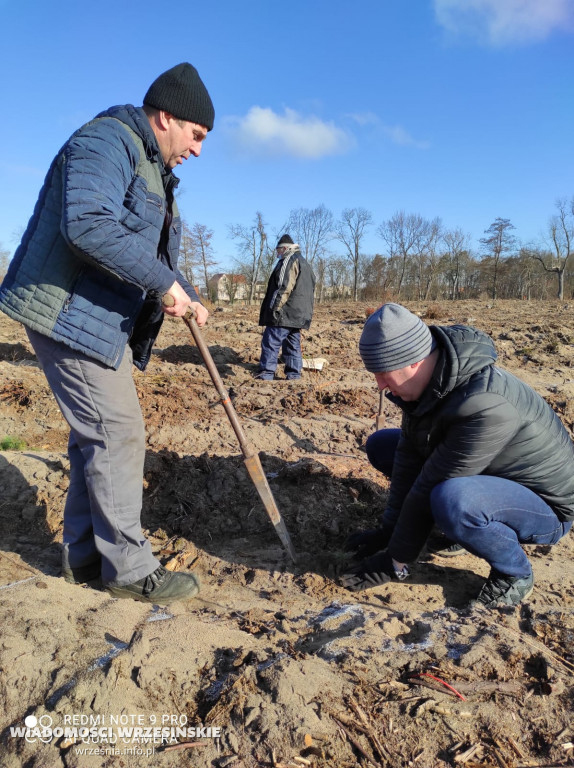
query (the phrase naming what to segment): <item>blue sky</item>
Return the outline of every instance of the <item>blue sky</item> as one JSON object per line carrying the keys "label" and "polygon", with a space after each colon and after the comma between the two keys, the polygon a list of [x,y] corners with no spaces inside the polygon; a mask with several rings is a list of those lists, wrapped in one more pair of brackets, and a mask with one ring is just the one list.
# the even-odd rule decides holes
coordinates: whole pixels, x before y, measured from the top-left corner
{"label": "blue sky", "polygon": [[376,233],[377,226],[400,211],[429,218],[440,217],[447,228],[462,228],[474,248],[496,217],[510,219],[521,242],[540,241],[558,199],[574,197],[574,0],[290,0],[215,0],[205,3],[99,0],[96,4],[65,0],[0,0],[2,27],[0,53],[3,117],[0,127],[0,244],[12,251],[16,247],[15,234],[28,222],[45,174],[55,153],[77,127],[111,104],[141,103],[148,86],[159,73],[184,60],[196,65],[212,97],[217,118],[199,159],[192,158],[176,171],[181,179],[180,209],[190,225],[198,221],[213,230],[216,255],[223,267],[230,264],[236,248],[228,236],[228,224],[251,225],[259,210],[273,236],[293,209],[326,205],[337,219],[344,208],[366,207],[375,221],[363,244],[366,255],[384,251],[384,243]]}

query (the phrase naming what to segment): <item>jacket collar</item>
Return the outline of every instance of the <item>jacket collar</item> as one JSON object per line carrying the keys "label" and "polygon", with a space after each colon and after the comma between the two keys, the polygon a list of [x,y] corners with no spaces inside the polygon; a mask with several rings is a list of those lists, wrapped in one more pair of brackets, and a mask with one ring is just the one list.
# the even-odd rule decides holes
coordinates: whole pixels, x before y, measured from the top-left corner
{"label": "jacket collar", "polygon": [[165,189],[175,190],[179,183],[179,178],[175,176],[171,170],[165,166],[156,137],[152,129],[148,118],[143,108],[127,104],[112,107],[97,115],[97,118],[106,117],[112,117],[123,122],[131,128],[142,140],[146,154],[146,158],[151,162],[159,165]]}

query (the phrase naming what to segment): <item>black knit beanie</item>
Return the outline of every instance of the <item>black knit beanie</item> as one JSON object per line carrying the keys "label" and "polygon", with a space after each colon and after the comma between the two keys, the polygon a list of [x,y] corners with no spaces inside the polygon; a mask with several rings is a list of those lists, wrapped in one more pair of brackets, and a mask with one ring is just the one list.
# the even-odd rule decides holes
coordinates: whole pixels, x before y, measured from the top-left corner
{"label": "black knit beanie", "polygon": [[161,74],[152,84],[145,95],[143,103],[157,109],[171,113],[175,118],[199,124],[211,131],[214,124],[214,109],[210,96],[195,67],[188,63],[181,63]]}
{"label": "black knit beanie", "polygon": [[288,234],[284,234],[279,240],[276,247],[278,248],[279,247],[290,244],[294,244],[293,240],[292,239]]}

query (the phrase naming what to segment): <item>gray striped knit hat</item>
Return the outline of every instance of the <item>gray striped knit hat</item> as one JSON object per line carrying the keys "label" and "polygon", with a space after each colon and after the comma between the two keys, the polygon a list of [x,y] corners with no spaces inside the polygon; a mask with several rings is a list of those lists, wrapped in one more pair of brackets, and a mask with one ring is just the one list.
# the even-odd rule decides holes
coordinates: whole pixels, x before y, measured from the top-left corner
{"label": "gray striped knit hat", "polygon": [[359,343],[359,351],[366,369],[373,373],[382,373],[397,370],[422,360],[429,355],[436,345],[428,326],[418,317],[402,306],[394,303],[387,303],[382,306],[366,320]]}

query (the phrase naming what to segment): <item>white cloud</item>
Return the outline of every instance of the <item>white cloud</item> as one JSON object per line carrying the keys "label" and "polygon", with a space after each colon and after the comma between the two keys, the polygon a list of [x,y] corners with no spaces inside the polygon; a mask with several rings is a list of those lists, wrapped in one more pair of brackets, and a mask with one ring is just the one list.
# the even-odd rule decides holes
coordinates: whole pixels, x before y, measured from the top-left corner
{"label": "white cloud", "polygon": [[244,117],[227,117],[224,122],[225,127],[242,149],[252,154],[270,156],[290,156],[311,159],[317,159],[325,156],[345,153],[354,143],[353,138],[344,131],[331,122],[325,122],[314,116],[304,117],[294,110],[286,108],[283,115],[275,113],[272,109],[253,106]]}
{"label": "white cloud", "polygon": [[399,125],[388,125],[382,122],[378,116],[372,113],[369,112],[365,113],[356,113],[349,116],[362,127],[369,126],[373,126],[383,133],[396,145],[413,147],[419,149],[428,149],[431,144],[427,141],[415,139],[406,129]]}
{"label": "white cloud", "polygon": [[372,125],[380,125],[380,120],[376,114],[369,112],[364,113],[354,113],[349,115],[350,118],[356,122],[362,127]]}
{"label": "white cloud", "polygon": [[393,143],[404,146],[412,146],[418,149],[428,149],[430,145],[428,141],[424,141],[418,140],[413,137],[402,127],[398,125],[392,126],[382,125],[381,127],[384,132],[389,136]]}
{"label": "white cloud", "polygon": [[572,0],[434,0],[435,13],[438,21],[445,29],[454,34],[473,37],[497,46],[508,44],[535,42],[545,39],[555,30],[574,31],[574,9]]}

